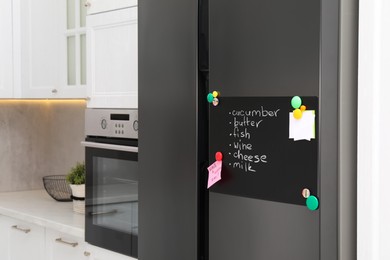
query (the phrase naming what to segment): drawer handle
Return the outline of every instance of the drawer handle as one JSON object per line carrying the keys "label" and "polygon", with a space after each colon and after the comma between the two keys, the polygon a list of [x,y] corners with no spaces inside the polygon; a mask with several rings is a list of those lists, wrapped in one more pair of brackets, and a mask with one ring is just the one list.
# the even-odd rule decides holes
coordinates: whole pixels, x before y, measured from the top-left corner
{"label": "drawer handle", "polygon": [[55,241],[59,243],[60,243],[74,247],[78,246],[78,243],[76,242],[69,242],[65,241],[61,238],[57,238]]}
{"label": "drawer handle", "polygon": [[26,234],[30,232],[32,230],[27,228],[25,228],[27,229],[16,226],[18,225],[13,225],[12,228],[19,231],[26,233]]}
{"label": "drawer handle", "polygon": [[118,211],[114,209],[114,210],[109,211],[95,212],[90,212],[90,215],[94,216],[95,215],[101,215],[114,214],[118,212]]}

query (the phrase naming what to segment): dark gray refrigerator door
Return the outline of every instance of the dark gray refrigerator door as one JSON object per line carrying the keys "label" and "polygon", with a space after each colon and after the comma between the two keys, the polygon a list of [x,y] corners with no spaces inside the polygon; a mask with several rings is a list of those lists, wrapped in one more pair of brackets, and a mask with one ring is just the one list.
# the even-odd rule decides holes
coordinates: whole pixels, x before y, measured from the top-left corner
{"label": "dark gray refrigerator door", "polygon": [[[210,34],[210,91],[220,91],[221,98],[226,97],[282,97],[305,96],[318,97],[321,108],[321,80],[320,76],[321,66],[321,0],[292,1],[288,0],[245,0],[239,1],[209,0]],[[320,196],[320,210],[310,211],[305,206],[257,199],[219,193],[210,191],[209,196],[209,260],[216,260],[307,260],[332,259],[337,252],[335,247],[330,247],[329,258],[320,258],[320,214],[323,209]],[[316,174],[320,175],[322,169],[319,162],[319,170]],[[337,203],[329,214],[336,210]],[[334,63],[337,72],[337,58]],[[337,146],[336,140],[331,145]],[[331,97],[337,99],[336,93]],[[336,116],[333,125],[337,124]],[[338,12],[334,12],[335,20]],[[333,171],[332,177],[338,173]],[[337,27],[333,32],[337,33]],[[330,188],[327,192],[332,192]]]}
{"label": "dark gray refrigerator door", "polygon": [[163,1],[144,0],[139,2],[139,180],[139,260],[198,260],[198,173],[197,102],[197,0]]}

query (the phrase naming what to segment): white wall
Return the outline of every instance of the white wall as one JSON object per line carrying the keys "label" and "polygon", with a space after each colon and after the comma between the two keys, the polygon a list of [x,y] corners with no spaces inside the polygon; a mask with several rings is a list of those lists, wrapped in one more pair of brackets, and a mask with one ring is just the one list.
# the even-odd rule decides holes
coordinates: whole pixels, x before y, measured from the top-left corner
{"label": "white wall", "polygon": [[359,59],[359,71],[358,149],[358,260],[384,260],[390,259],[390,129],[390,0],[360,0]]}

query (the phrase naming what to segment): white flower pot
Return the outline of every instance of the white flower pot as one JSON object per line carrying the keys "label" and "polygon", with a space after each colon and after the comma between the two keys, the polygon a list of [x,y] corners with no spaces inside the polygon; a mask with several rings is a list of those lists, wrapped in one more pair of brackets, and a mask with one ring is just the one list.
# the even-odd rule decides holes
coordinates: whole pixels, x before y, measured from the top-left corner
{"label": "white flower pot", "polygon": [[77,213],[84,214],[85,214],[85,185],[86,184],[76,185],[71,184],[70,186],[72,191],[72,196],[78,198],[84,199],[84,200],[73,199],[73,211]]}

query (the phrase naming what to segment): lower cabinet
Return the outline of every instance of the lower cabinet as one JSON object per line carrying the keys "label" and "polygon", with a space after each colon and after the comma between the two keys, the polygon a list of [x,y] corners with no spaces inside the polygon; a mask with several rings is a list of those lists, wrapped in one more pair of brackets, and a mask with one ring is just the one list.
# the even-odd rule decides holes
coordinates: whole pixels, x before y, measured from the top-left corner
{"label": "lower cabinet", "polygon": [[84,239],[27,222],[18,220],[7,216],[0,215],[0,260],[24,260],[28,259],[37,260],[136,260],[136,259],[91,245],[85,242]]}
{"label": "lower cabinet", "polygon": [[43,227],[26,222],[10,218],[4,216],[0,216],[0,228],[1,230],[0,234],[1,238],[0,239],[2,243],[1,248],[5,250],[5,254],[1,251],[1,259],[10,260],[38,259],[44,259],[45,245],[45,230]]}
{"label": "lower cabinet", "polygon": [[10,228],[10,225],[9,224],[4,217],[0,215],[0,259],[9,260],[9,241],[8,237],[9,237],[8,233]]}
{"label": "lower cabinet", "polygon": [[88,259],[97,260],[136,260],[136,258],[129,257],[124,255],[120,254],[107,250],[88,244],[87,246],[87,250],[86,252],[90,253],[91,258]]}
{"label": "lower cabinet", "polygon": [[74,237],[54,230],[46,229],[46,260],[68,260],[70,259],[75,260],[79,260],[92,259],[89,252],[86,251],[86,244],[83,239]]}

